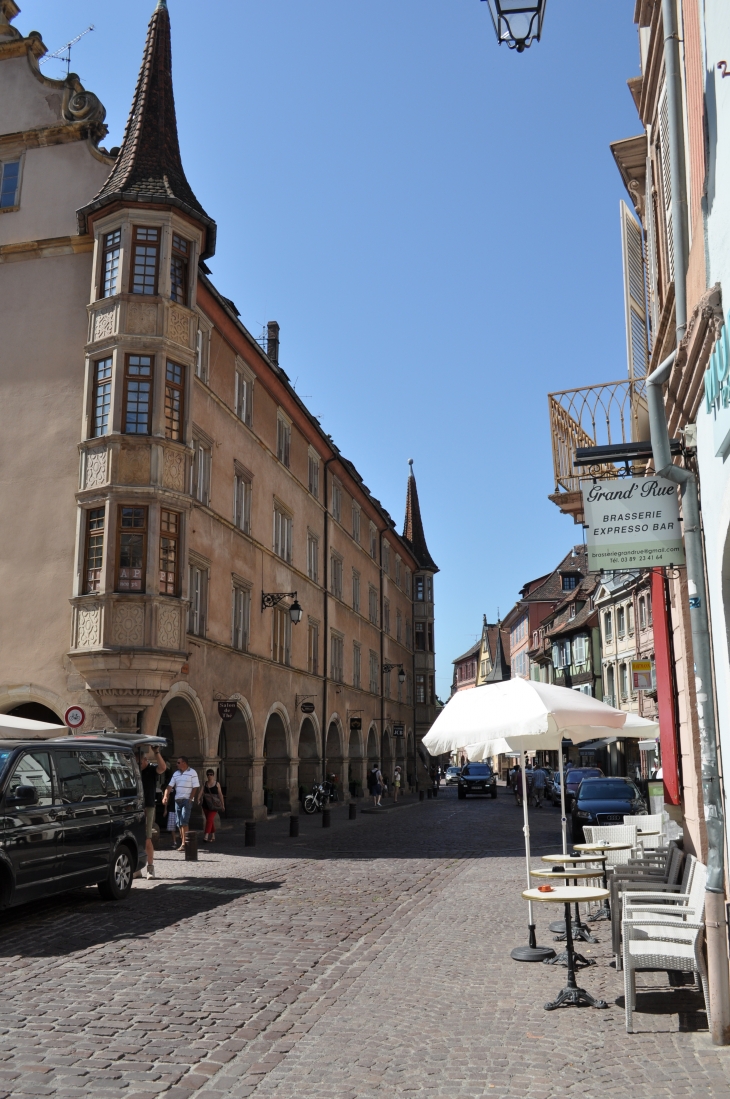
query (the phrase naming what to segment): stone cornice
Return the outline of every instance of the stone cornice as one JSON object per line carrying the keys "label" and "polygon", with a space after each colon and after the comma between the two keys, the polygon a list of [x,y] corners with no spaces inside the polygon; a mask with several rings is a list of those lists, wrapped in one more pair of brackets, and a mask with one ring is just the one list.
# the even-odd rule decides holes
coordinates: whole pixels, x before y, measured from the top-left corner
{"label": "stone cornice", "polygon": [[[23,131],[0,135],[0,152],[9,147],[16,147],[24,150],[61,144],[84,140],[96,135],[99,129],[99,123],[87,123],[83,121],[62,121],[46,127],[35,128]],[[114,163],[115,158],[105,158],[110,164]],[[101,127],[105,132],[107,127]]]}
{"label": "stone cornice", "polygon": [[74,235],[58,237],[0,245],[0,264],[4,263],[62,255],[92,252],[94,245],[93,237],[89,235],[81,236]]}

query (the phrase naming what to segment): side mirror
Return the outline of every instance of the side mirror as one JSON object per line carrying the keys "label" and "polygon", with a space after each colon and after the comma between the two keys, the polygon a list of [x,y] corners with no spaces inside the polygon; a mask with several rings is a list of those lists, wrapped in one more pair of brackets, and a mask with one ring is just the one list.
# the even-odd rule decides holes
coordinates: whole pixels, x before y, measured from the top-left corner
{"label": "side mirror", "polygon": [[14,795],[7,797],[6,801],[9,806],[30,805],[38,803],[38,795],[35,787],[27,785],[19,785],[16,789]]}

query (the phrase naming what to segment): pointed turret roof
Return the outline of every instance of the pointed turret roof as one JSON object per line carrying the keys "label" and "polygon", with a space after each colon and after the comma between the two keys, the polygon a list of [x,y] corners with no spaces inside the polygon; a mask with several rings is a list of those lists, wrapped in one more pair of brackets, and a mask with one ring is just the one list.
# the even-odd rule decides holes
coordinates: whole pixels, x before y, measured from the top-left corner
{"label": "pointed turret roof", "polygon": [[406,509],[403,533],[404,539],[409,543],[418,562],[421,567],[435,573],[439,571],[428,550],[425,538],[415,477],[413,471],[413,459],[409,460],[410,471],[407,487]]}
{"label": "pointed turret roof", "polygon": [[511,669],[504,652],[501,623],[498,622],[496,628],[496,649],[492,661],[492,667],[486,678],[486,683],[493,683],[511,679]]}
{"label": "pointed turret roof", "polygon": [[78,212],[79,232],[87,232],[87,216],[108,205],[118,202],[135,202],[175,206],[206,226],[206,243],[202,258],[209,258],[215,251],[216,225],[197,200],[186,178],[180,155],[172,80],[170,20],[166,0],[159,1],[150,21],[139,75],[122,143],[115,166],[97,196]]}

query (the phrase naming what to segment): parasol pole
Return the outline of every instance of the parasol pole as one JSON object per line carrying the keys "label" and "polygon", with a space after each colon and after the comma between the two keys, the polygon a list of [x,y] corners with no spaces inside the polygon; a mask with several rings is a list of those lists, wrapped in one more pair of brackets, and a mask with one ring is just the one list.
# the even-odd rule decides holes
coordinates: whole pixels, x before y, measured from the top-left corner
{"label": "parasol pole", "polygon": [[[532,901],[528,899],[528,913],[529,945],[525,947],[516,947],[511,952],[511,956],[514,960],[539,962],[555,957],[555,951],[549,947],[540,947],[536,945],[535,927]],[[527,889],[531,889],[530,860],[530,835],[526,775],[525,771],[526,761],[524,748],[521,748],[521,762],[524,824],[523,829],[525,840],[526,873]]]}
{"label": "parasol pole", "polygon": [[562,750],[562,742],[563,738],[561,733],[559,744],[559,770],[561,801],[561,816],[562,838],[562,853],[567,856],[567,821],[565,799],[565,793],[564,770]]}

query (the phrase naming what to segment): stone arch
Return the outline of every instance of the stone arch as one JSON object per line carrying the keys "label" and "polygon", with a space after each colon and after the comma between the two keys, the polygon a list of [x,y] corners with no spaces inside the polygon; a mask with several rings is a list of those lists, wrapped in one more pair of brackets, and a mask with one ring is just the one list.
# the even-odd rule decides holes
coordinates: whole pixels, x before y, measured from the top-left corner
{"label": "stone arch", "polygon": [[312,716],[306,716],[301,724],[298,739],[298,756],[299,760],[298,773],[299,795],[301,800],[311,791],[311,787],[322,779],[322,762],[319,733]]}
{"label": "stone arch", "polygon": [[334,774],[337,788],[342,793],[347,776],[343,773],[346,765],[346,756],[344,750],[344,737],[341,720],[336,713],[331,716],[327,729],[324,757],[325,762],[324,769],[327,774]]}
{"label": "stone arch", "polygon": [[197,695],[184,683],[174,685],[171,691],[161,702],[159,720],[156,732],[167,739],[167,747],[162,749],[163,758],[174,763],[178,755],[187,755],[191,765],[197,769],[202,765],[206,752],[207,724],[203,710]]}
{"label": "stone arch", "polygon": [[351,796],[356,797],[362,796],[366,783],[367,762],[363,749],[363,738],[361,729],[351,729],[349,730],[348,747],[348,788]]}
{"label": "stone arch", "polygon": [[239,703],[233,718],[226,722],[221,720],[217,750],[219,762],[219,778],[225,794],[227,812],[232,816],[253,816],[253,758],[255,738],[248,704]]}
{"label": "stone arch", "polygon": [[264,765],[263,770],[263,782],[265,803],[268,813],[289,811],[291,807],[289,731],[282,715],[281,710],[278,706],[272,708],[266,721],[263,746]]}
{"label": "stone arch", "polygon": [[[56,692],[51,691],[36,684],[28,684],[21,687],[10,687],[0,688],[0,713],[45,721],[55,724],[63,724],[63,718],[67,705]],[[47,716],[34,716],[34,714],[40,715],[44,710]],[[33,706],[33,710],[28,709]]]}
{"label": "stone arch", "polygon": [[381,769],[388,784],[391,785],[392,776],[394,765],[393,748],[389,729],[386,727],[383,732],[381,743]]}
{"label": "stone arch", "polygon": [[367,761],[370,768],[375,763],[380,763],[380,749],[378,743],[377,730],[374,724],[369,727],[367,743]]}

